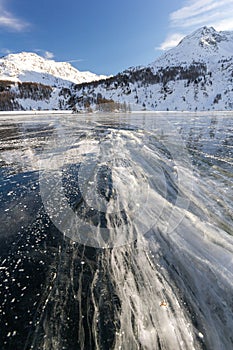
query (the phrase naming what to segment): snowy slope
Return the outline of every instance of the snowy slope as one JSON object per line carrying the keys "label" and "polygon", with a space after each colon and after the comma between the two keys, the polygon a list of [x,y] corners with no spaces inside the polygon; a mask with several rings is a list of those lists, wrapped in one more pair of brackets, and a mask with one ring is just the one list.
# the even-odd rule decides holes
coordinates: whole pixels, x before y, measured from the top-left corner
{"label": "snowy slope", "polygon": [[101,96],[101,100],[111,100],[122,103],[130,103],[133,109],[166,110],[233,110],[233,32],[218,32],[213,28],[204,27],[197,30],[193,33],[187,36],[174,48],[166,52],[154,62],[145,67],[131,68],[114,77],[103,82],[92,84],[85,84],[75,89],[74,94],[76,97],[76,105],[77,109],[81,108],[85,105],[90,104],[93,109],[98,108],[97,95]]}
{"label": "snowy slope", "polygon": [[56,86],[68,86],[71,82],[76,84],[93,81],[101,79],[106,78],[105,76],[99,76],[93,73],[89,72],[81,72],[75,68],[70,64],[66,62],[57,62],[53,60],[44,58],[34,53],[26,52],[15,54],[10,54],[0,59],[0,80],[7,80],[23,82],[34,82],[41,83],[45,85]]}
{"label": "snowy slope", "polygon": [[201,61],[211,63],[215,63],[219,60],[227,58],[231,58],[233,53],[233,32],[218,32],[212,27],[202,27],[191,34],[182,39],[180,43],[176,47],[169,50],[150,65],[156,69],[157,67],[162,66],[181,64],[187,64],[193,61]]}
{"label": "snowy slope", "polygon": [[[12,85],[9,92],[8,86],[1,87],[0,98],[0,109],[52,109],[99,110],[162,110],[233,110],[233,32],[217,32],[214,28],[203,27],[188,35],[174,48],[166,52],[149,65],[130,68],[112,77],[98,76],[89,72],[80,72],[68,63],[56,62],[52,60],[47,60],[33,53],[12,54],[0,59],[0,86],[2,80],[10,80],[18,82],[35,82],[52,87],[52,92],[48,91],[48,87],[19,86]],[[1,93],[3,97],[1,103]]]}

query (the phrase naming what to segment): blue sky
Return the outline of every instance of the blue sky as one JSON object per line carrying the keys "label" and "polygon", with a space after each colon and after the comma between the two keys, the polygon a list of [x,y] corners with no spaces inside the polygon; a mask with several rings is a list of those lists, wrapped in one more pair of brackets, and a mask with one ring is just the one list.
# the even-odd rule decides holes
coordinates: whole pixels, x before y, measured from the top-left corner
{"label": "blue sky", "polygon": [[104,0],[66,0],[0,0],[0,55],[25,51],[35,52],[45,57],[54,59],[58,61],[69,61],[77,68],[81,70],[88,70],[100,74],[114,74],[131,66],[140,65],[145,65],[151,62],[165,50],[177,44],[183,36],[204,25],[213,26],[218,30],[233,30],[233,0],[133,0],[114,0],[110,1]]}

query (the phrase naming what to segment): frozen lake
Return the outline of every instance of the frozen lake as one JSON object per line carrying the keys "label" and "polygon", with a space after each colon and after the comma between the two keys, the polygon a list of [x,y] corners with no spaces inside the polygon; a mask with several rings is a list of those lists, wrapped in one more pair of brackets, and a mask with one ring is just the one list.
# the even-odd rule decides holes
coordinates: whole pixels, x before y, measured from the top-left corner
{"label": "frozen lake", "polygon": [[212,113],[199,115],[194,113],[147,113],[104,115],[0,115],[0,214],[0,350],[90,350],[95,349],[150,350],[163,349],[172,350],[187,349],[228,350],[233,348],[233,170],[233,113]]}

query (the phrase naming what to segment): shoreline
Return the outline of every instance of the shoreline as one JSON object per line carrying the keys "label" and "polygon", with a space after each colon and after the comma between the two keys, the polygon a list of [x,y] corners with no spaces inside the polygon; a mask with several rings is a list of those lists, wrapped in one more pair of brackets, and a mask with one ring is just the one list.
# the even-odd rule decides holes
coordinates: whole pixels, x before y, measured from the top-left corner
{"label": "shoreline", "polygon": [[137,110],[124,113],[122,112],[92,112],[94,113],[81,112],[75,113],[71,110],[49,110],[31,111],[0,111],[0,118],[6,116],[23,116],[27,115],[30,116],[35,116],[42,115],[40,116],[57,115],[64,115],[83,116],[100,115],[98,114],[105,115],[118,115],[122,114],[131,115],[137,114],[146,115],[150,115],[152,114],[157,115],[161,114],[162,115],[174,115],[174,116],[187,114],[190,116],[199,116],[212,115],[210,114],[217,115],[229,115],[233,114],[233,110],[221,110],[199,111],[179,111],[175,110],[165,111],[152,111],[147,110],[145,111],[141,111]]}

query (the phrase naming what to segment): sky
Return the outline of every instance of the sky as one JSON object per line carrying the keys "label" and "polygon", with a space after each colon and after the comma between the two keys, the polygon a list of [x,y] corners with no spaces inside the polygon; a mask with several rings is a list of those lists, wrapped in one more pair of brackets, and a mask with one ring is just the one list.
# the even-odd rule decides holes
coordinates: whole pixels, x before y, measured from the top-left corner
{"label": "sky", "polygon": [[78,69],[82,71],[88,70],[98,74],[116,74],[131,66],[146,65],[152,62],[165,51],[176,45],[186,35],[203,26],[212,26],[217,30],[233,30],[233,0],[109,0],[101,0],[0,0],[0,56],[24,51],[34,52],[46,58],[69,62]]}

